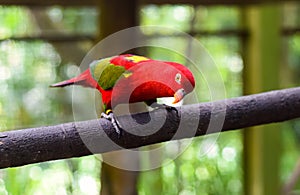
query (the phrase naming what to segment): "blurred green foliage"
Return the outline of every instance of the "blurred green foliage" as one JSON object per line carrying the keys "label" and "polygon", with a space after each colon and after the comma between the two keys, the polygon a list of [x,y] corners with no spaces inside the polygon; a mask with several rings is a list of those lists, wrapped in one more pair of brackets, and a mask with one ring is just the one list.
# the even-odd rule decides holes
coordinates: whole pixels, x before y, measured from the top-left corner
{"label": "blurred green foliage", "polygon": [[[61,54],[58,53],[55,45],[42,41],[20,41],[6,40],[0,42],[0,86],[1,90],[0,97],[0,131],[37,126],[56,124],[73,120],[71,106],[71,98],[70,91],[61,91],[51,90],[48,86],[58,80],[61,80],[60,75],[67,77],[74,74],[73,65],[65,66],[73,62],[66,62]],[[94,156],[89,156],[76,159],[63,160],[30,165],[22,167],[5,169],[0,171],[0,194],[84,194],[98,194],[100,187],[99,179],[101,164]],[[35,35],[39,32],[37,23],[35,23],[31,10],[23,7],[0,7],[0,39],[7,38]],[[56,9],[61,15],[60,21],[56,18],[56,22],[62,22],[65,27],[65,29],[73,33],[95,33],[96,28],[95,23],[96,19],[92,9],[64,9],[55,7],[45,11],[45,15],[50,15],[53,17],[57,17],[53,10]],[[87,25],[91,25],[92,28],[82,27],[82,24]],[[86,17],[90,17],[89,24],[86,24],[87,20]],[[56,29],[48,29],[48,31],[53,31]]]}
{"label": "blurred green foliage", "polygon": [[30,20],[30,14],[27,9],[23,9],[19,7],[6,7],[0,6],[1,11],[0,12],[0,25],[1,23],[0,32],[0,38],[6,38],[10,37],[14,35],[16,36],[20,36],[30,34],[34,32],[34,25]]}
{"label": "blurred green foliage", "polygon": [[[71,61],[66,61],[62,53],[58,52],[56,45],[42,41],[20,41],[6,40],[0,42],[0,131],[59,123],[73,120],[71,105],[71,89],[59,90],[50,90],[47,85],[73,75],[76,69]],[[243,194],[243,180],[242,155],[243,145],[241,132],[236,131],[195,139],[182,155],[175,160],[156,170],[141,172],[138,188],[139,194],[152,194],[156,191],[163,194]],[[0,170],[0,194],[98,194],[100,187],[99,180],[101,164],[94,155],[80,158],[48,162]],[[60,28],[40,29],[32,10],[24,7],[6,7],[0,6],[0,39],[22,36],[30,36],[40,34],[44,32],[52,33],[57,31],[61,32],[78,34],[82,33],[93,34],[97,33],[97,11],[93,8],[71,8],[51,7],[44,10],[47,17]],[[201,30],[208,30],[237,29],[241,28],[241,10],[236,7],[194,7],[187,5],[149,5],[141,7],[140,15],[140,25],[158,25],[170,27],[186,32]],[[199,40],[211,55],[223,79],[227,98],[236,97],[242,95],[242,73],[243,67],[241,38],[235,37],[206,37],[196,33],[195,38]],[[282,182],[286,181],[294,167],[299,155],[298,149],[299,145],[295,138],[294,130],[299,128],[298,122],[284,123],[284,151],[282,161]],[[288,53],[287,64],[293,71],[299,75],[300,37],[296,35],[287,40]],[[169,31],[164,32],[143,32],[147,35],[161,34],[169,37],[151,37],[150,41],[154,43],[163,41],[170,42],[179,50],[184,53],[188,51],[189,41],[178,37],[172,37]],[[159,48],[147,48],[150,58],[174,61],[185,63],[185,58],[175,53]],[[199,101],[210,101],[210,90],[204,86],[204,79],[200,76],[196,78],[200,84],[197,88],[198,97]],[[295,76],[294,82],[299,83],[299,76]]]}

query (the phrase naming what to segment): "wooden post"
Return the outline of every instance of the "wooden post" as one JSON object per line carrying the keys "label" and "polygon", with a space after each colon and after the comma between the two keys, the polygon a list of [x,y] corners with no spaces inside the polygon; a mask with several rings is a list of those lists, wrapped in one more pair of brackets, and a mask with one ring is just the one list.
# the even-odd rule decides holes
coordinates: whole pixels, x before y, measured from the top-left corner
{"label": "wooden post", "polygon": [[[274,5],[257,5],[245,8],[244,19],[250,35],[245,44],[245,48],[244,89],[245,94],[257,93],[265,91],[279,88],[280,46],[281,41],[280,36],[280,6],[276,4]],[[245,194],[248,195],[280,194],[279,167],[281,152],[281,135],[280,126],[275,124],[256,127],[252,127],[244,131],[244,178]]]}
{"label": "wooden post", "polygon": [[137,2],[137,0],[126,1],[110,0],[99,0],[99,8],[100,12],[99,17],[99,29],[98,33],[99,33],[98,41],[114,33],[127,28],[135,26],[138,24],[137,7],[138,7]]}
{"label": "wooden post", "polygon": [[[99,0],[99,8],[100,12],[99,19],[99,31],[98,29],[99,36],[97,40],[100,41],[106,37],[114,33],[127,28],[137,25],[137,1],[135,0],[128,1],[110,0]],[[103,162],[101,170],[101,194],[104,195],[108,194],[125,195],[132,195],[137,194],[137,184],[138,172],[130,171],[119,169]],[[138,168],[139,164],[139,159],[135,158],[130,158],[126,157],[127,154],[121,151],[119,152],[109,153],[104,155],[103,158],[106,162],[111,160],[128,163],[135,164]],[[115,44],[119,44],[121,46],[128,40],[124,40],[124,43],[120,42],[114,44],[114,47],[119,47]],[[135,41],[135,36],[131,34],[130,40]]]}

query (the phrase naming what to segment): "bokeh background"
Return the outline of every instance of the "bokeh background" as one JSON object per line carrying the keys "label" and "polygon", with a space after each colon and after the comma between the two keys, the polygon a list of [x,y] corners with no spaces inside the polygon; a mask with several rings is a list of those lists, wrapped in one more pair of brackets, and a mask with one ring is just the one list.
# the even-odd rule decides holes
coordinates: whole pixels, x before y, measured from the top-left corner
{"label": "bokeh background", "polygon": [[[127,27],[138,25],[160,25],[177,29],[186,32],[201,42],[215,61],[224,81],[227,98],[276,89],[299,86],[300,80],[300,2],[281,1],[273,4],[262,1],[248,2],[230,1],[231,3],[219,1],[194,1],[130,1],[126,2],[113,0],[85,1],[70,0],[63,2],[50,0],[46,2],[30,1],[12,1],[0,0],[0,132],[24,128],[58,124],[73,121],[72,106],[72,88],[54,90],[48,88],[50,84],[75,76],[78,70],[78,66],[85,55],[99,40],[112,33]],[[135,193],[142,195],[153,194],[279,194],[285,187],[297,194],[300,187],[297,174],[300,168],[300,120],[294,120],[274,125],[268,125],[246,130],[222,133],[215,143],[210,143],[208,139],[196,138],[188,149],[178,158],[167,165],[154,170],[137,173],[135,177],[137,181]],[[47,162],[0,170],[0,194],[50,194],[99,194],[101,186],[108,185],[101,176],[102,164],[95,156],[84,157]],[[149,42],[169,41],[184,53],[188,52],[190,41],[168,31],[156,32],[145,32]],[[174,53],[158,48],[142,48],[134,52],[156,59],[174,61],[185,63],[182,57]],[[210,101],[210,91],[197,89],[200,102]],[[199,155],[204,146],[213,144],[205,156]],[[297,179],[291,180],[292,175]],[[288,187],[292,182],[296,184]]]}

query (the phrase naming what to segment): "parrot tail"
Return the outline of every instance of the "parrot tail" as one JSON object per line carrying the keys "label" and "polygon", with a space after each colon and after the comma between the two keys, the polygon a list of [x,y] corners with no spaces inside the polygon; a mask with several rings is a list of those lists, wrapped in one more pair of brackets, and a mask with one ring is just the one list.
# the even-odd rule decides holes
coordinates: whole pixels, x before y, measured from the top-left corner
{"label": "parrot tail", "polygon": [[94,80],[90,73],[90,70],[88,69],[76,77],[68,80],[57,83],[50,85],[50,87],[63,87],[71,85],[80,85],[86,87],[97,88],[98,86],[97,82]]}
{"label": "parrot tail", "polygon": [[72,85],[75,83],[75,79],[72,79],[68,80],[57,83],[50,85],[50,87],[63,87],[67,86]]}

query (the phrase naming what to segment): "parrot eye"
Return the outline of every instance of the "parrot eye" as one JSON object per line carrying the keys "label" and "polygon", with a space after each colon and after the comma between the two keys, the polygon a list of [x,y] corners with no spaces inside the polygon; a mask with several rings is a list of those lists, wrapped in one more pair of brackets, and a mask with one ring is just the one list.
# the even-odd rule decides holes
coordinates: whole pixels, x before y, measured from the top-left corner
{"label": "parrot eye", "polygon": [[178,72],[175,76],[175,81],[179,84],[181,84],[181,74],[179,73]]}

